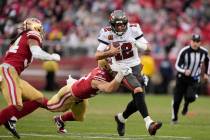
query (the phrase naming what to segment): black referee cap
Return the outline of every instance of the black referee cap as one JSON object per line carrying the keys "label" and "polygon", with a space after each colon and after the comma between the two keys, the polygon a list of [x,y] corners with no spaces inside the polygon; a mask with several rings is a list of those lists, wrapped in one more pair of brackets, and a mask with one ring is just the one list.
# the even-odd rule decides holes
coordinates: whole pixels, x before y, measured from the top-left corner
{"label": "black referee cap", "polygon": [[196,42],[200,42],[201,40],[201,38],[199,34],[193,34],[192,39],[192,40]]}

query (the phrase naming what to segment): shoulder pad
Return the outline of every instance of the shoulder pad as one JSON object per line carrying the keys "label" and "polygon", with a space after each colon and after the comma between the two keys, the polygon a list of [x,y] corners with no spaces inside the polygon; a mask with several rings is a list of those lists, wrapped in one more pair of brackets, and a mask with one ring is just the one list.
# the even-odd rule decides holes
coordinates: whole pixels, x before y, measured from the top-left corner
{"label": "shoulder pad", "polygon": [[208,53],[208,49],[204,48],[206,47],[201,46],[200,48],[206,52]]}
{"label": "shoulder pad", "polygon": [[[98,36],[98,41],[107,45],[110,43],[110,39],[111,41],[113,36],[112,34],[111,27],[104,27],[106,28],[102,28]],[[110,37],[111,35],[112,37]]]}
{"label": "shoulder pad", "polygon": [[107,26],[103,28],[104,32],[108,32],[112,31],[111,28],[111,26]]}
{"label": "shoulder pad", "polygon": [[42,41],[42,39],[40,33],[36,31],[29,31],[26,33],[28,38],[32,39],[36,39],[40,44]]}
{"label": "shoulder pad", "polygon": [[135,28],[140,27],[138,23],[131,23],[128,25],[131,29],[132,27]]}
{"label": "shoulder pad", "polygon": [[139,24],[137,23],[133,24],[128,24],[128,29],[129,27],[132,33],[133,37],[133,38],[138,39],[142,37],[143,37],[143,33],[141,29]]}

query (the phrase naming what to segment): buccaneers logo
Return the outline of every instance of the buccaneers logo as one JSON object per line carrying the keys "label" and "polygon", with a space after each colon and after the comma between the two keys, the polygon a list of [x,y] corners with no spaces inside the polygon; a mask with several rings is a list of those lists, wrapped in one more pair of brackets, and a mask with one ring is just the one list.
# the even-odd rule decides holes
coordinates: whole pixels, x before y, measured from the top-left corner
{"label": "buccaneers logo", "polygon": [[108,40],[113,40],[113,35],[108,35]]}

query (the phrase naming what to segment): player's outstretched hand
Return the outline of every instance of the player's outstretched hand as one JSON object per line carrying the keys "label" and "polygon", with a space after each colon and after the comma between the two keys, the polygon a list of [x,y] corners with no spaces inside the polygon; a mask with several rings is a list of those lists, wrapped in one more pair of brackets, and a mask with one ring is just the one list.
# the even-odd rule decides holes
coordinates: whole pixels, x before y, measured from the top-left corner
{"label": "player's outstretched hand", "polygon": [[71,77],[73,76],[69,75],[68,79],[66,80],[67,84],[71,84],[75,82],[77,80]]}

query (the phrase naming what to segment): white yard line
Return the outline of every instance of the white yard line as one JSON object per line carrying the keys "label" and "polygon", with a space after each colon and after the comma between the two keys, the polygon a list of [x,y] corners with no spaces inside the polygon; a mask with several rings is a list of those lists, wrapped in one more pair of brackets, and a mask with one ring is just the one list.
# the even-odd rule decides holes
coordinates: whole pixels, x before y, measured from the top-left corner
{"label": "white yard line", "polygon": [[[67,135],[81,135],[82,136],[87,135],[92,136],[96,135],[105,136],[109,136],[109,137],[113,136],[117,137],[118,135],[119,134],[104,133],[71,133]],[[188,137],[176,136],[162,136],[161,136],[158,135],[153,137],[162,138],[168,139],[166,138],[177,139],[192,139],[192,137]],[[129,136],[119,137],[122,138],[133,138],[131,139],[141,137],[142,140],[143,137],[147,137],[150,138],[154,136],[146,135],[127,135]]]}
{"label": "white yard line", "polygon": [[[123,137],[116,137],[119,135],[106,133],[105,134],[101,133],[72,133],[63,135],[47,134],[28,133],[22,133],[21,136],[26,137],[30,136],[35,137],[44,137],[59,138],[57,139],[64,138],[72,138],[89,139],[102,139],[119,140],[139,140],[150,139],[151,137],[152,136],[144,135],[131,135]],[[163,139],[163,138],[166,139],[193,139],[190,137],[168,136],[155,136],[155,137]],[[13,136],[6,135],[2,135],[4,136],[0,136],[0,138],[8,138]]]}

